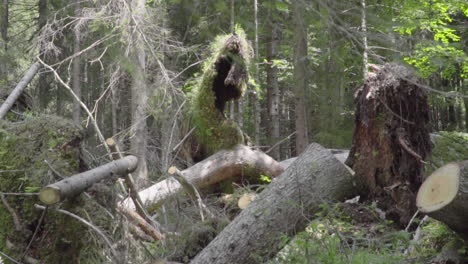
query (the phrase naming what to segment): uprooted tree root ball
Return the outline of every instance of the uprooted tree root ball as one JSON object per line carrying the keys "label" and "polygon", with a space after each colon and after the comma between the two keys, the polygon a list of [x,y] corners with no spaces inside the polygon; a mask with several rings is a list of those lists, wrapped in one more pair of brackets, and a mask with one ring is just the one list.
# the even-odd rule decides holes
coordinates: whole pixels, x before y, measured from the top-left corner
{"label": "uprooted tree root ball", "polygon": [[426,91],[418,85],[418,81],[412,72],[403,66],[395,63],[390,63],[377,68],[375,73],[370,73],[365,82],[356,92],[355,97],[356,110],[355,125],[352,147],[346,163],[355,171],[357,176],[363,181],[373,197],[378,197],[390,218],[406,225],[416,210],[415,202],[415,194],[422,181],[423,166],[432,149],[429,132],[429,109]]}
{"label": "uprooted tree root ball", "polygon": [[205,63],[201,80],[193,94],[192,103],[190,110],[190,115],[193,126],[195,126],[195,138],[197,146],[195,151],[191,151],[198,153],[192,155],[195,161],[200,160],[222,149],[229,149],[240,143],[244,142],[244,136],[241,130],[235,122],[226,119],[224,113],[226,102],[238,99],[243,95],[247,87],[249,75],[248,70],[252,54],[252,50],[243,31],[239,29],[233,34],[225,35],[217,37],[212,46],[210,51],[212,55]]}

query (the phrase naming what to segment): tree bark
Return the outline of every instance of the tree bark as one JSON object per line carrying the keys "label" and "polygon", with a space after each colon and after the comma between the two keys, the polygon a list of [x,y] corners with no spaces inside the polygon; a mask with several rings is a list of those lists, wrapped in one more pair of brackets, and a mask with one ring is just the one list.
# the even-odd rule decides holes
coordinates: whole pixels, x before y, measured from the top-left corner
{"label": "tree bark", "polygon": [[465,115],[465,132],[467,132],[468,134],[468,98],[465,97],[464,99]]}
{"label": "tree bark", "polygon": [[[273,61],[277,59],[278,47],[280,36],[279,27],[275,21],[271,18],[274,14],[271,13],[274,11],[269,10],[270,18],[268,22],[268,38],[266,42],[266,54],[268,62],[266,73],[266,79],[268,103],[269,123],[269,129],[270,147],[280,140],[279,109],[279,102],[280,94],[278,80],[278,68],[274,65]],[[280,159],[279,148],[275,148],[271,153],[272,157],[278,160]]]}
{"label": "tree bark", "polygon": [[[259,51],[258,28],[258,1],[254,0],[254,14],[255,32],[254,49],[255,55],[254,53],[255,61],[255,81],[258,86],[260,81],[259,76],[259,65],[258,67],[259,59]],[[261,129],[261,110],[258,93],[255,90],[253,97],[252,95],[254,108],[255,109],[254,113],[255,135],[255,145],[260,147]],[[468,110],[468,105],[467,108]],[[468,123],[467,126],[468,128]]]}
{"label": "tree bark", "polygon": [[5,101],[0,107],[0,119],[3,119],[19,97],[30,82],[36,74],[39,68],[40,68],[40,63],[38,62],[34,62],[28,70],[24,76],[16,86],[14,89]]}
{"label": "tree bark", "polygon": [[[38,85],[36,94],[38,98],[40,109],[46,109],[46,108],[52,97],[50,83],[52,82],[49,77],[49,75],[44,73],[38,76]],[[48,11],[47,0],[38,0],[38,20],[37,31],[40,32],[47,22],[48,16]],[[49,62],[48,61],[44,53],[45,46],[41,43],[40,49],[42,54],[40,56],[41,60],[45,62]]]}
{"label": "tree bark", "polygon": [[339,201],[354,195],[357,191],[353,184],[355,179],[341,162],[334,158],[331,152],[314,142],[306,150],[282,175],[276,179],[246,208],[200,253],[189,263],[194,264],[203,264],[208,263],[212,264],[239,263],[245,264],[252,263],[262,263],[275,255],[282,245],[285,236],[290,236],[297,232],[301,231],[319,209],[320,205],[329,201]]}
{"label": "tree bark", "polygon": [[367,33],[367,29],[366,8],[366,0],[361,0],[361,6],[362,10],[361,15],[361,29],[362,33],[363,49],[363,75],[364,83],[366,78],[368,70],[368,50]]}
{"label": "tree bark", "polygon": [[427,214],[432,217],[447,224],[453,230],[462,234],[468,238],[468,189],[468,160],[456,163],[450,163],[438,169],[427,178],[421,186],[418,192],[417,199],[417,205],[420,211]]}
{"label": "tree bark", "polygon": [[[72,72],[72,89],[75,93],[78,98],[81,98],[81,94],[80,77],[81,73],[80,64],[80,56],[78,56],[73,59]],[[74,99],[73,110],[72,117],[73,115],[73,120],[75,124],[80,125],[81,123],[80,115],[81,111],[81,106],[77,99]],[[75,35],[73,50],[74,54],[80,53],[80,31],[79,27],[75,27],[74,31]],[[78,16],[79,10],[78,8],[75,12],[75,15]]]}
{"label": "tree bark", "polygon": [[[197,188],[203,188],[234,177],[266,175],[276,177],[284,171],[280,164],[269,156],[259,151],[252,150],[245,145],[239,145],[232,150],[223,150],[218,152],[206,159],[185,170],[181,171],[181,173],[189,183],[193,185]],[[181,192],[183,188],[179,182],[173,178],[169,178],[139,192],[140,197],[144,205],[152,205],[156,206],[161,205],[165,201]],[[134,209],[135,207],[131,199],[126,199],[122,202],[122,206],[129,209]]]}
{"label": "tree bark", "polygon": [[417,84],[417,80],[410,71],[397,64],[387,64],[368,75],[364,85],[357,90],[355,97],[356,108],[355,127],[352,147],[346,163],[355,171],[370,192],[371,196],[378,197],[382,208],[387,211],[387,215],[390,219],[406,225],[416,210],[415,202],[415,194],[421,183],[424,162],[431,151],[432,147],[429,134],[429,110],[426,93]]}
{"label": "tree bark", "polygon": [[8,0],[3,0],[3,10],[1,26],[1,35],[4,42],[4,49],[6,53],[8,49],[8,35],[9,15],[9,5]]}
{"label": "tree bark", "polygon": [[[139,30],[135,30],[133,33],[135,41],[135,45],[133,55],[135,68],[133,76],[133,82],[131,88],[131,94],[132,124],[134,136],[131,139],[131,150],[138,158],[139,162],[137,171],[135,173],[138,187],[144,185],[148,179],[148,174],[146,160],[147,134],[146,115],[147,97],[147,92],[145,72],[146,70],[146,56],[144,46],[144,41]],[[136,27],[141,27],[145,23],[143,20],[146,12],[145,8],[146,0],[134,0],[134,12],[133,16],[140,21]]]}
{"label": "tree bark", "polygon": [[308,67],[308,54],[307,37],[308,39],[307,27],[304,21],[304,8],[300,1],[293,1],[293,10],[294,32],[294,58],[295,102],[295,127],[297,132],[296,137],[296,155],[300,155],[305,149],[308,144],[308,133],[307,129],[306,106],[305,108],[306,100],[306,92],[308,85],[308,81],[307,77],[308,73],[307,69]]}
{"label": "tree bark", "polygon": [[110,162],[106,164],[85,172],[77,174],[45,187],[40,191],[39,198],[44,204],[49,205],[55,204],[65,199],[79,194],[92,185],[104,179],[117,175],[122,175],[133,171],[136,169],[138,160],[135,156],[127,156],[125,158]]}

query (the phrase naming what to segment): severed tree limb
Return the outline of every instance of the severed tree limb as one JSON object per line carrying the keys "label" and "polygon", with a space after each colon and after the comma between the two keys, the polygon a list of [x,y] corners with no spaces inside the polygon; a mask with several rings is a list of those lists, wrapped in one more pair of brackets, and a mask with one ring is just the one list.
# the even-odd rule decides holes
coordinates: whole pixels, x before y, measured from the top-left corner
{"label": "severed tree limb", "polygon": [[0,120],[3,119],[19,97],[30,82],[36,74],[40,67],[40,63],[38,62],[34,62],[28,70],[24,76],[16,86],[5,101],[0,107]]}
{"label": "severed tree limb", "polygon": [[24,229],[21,223],[21,221],[18,215],[12,207],[10,206],[3,193],[0,193],[0,199],[1,199],[3,204],[7,210],[12,215],[15,228],[16,231],[20,231]]}
{"label": "severed tree limb", "polygon": [[[268,175],[274,177],[278,176],[283,171],[283,167],[279,163],[269,156],[259,151],[253,150],[244,145],[238,145],[232,150],[223,150],[216,153],[191,167],[180,172],[188,182],[198,188],[204,188],[233,177],[245,175]],[[144,205],[161,205],[168,199],[183,191],[183,187],[178,181],[171,177],[153,185],[139,193]],[[120,204],[126,208],[136,209],[131,199],[126,199]]]}
{"label": "severed tree limb", "polygon": [[[142,206],[141,198],[139,196],[137,189],[136,189],[132,175],[128,173],[124,175],[125,183],[128,187],[130,196],[133,201],[137,206],[136,207],[137,212],[143,217],[146,218],[145,210]],[[117,144],[113,138],[109,138],[105,141],[111,151],[113,160],[118,160],[123,158],[123,157]]]}
{"label": "severed tree limb", "polygon": [[164,234],[158,231],[151,225],[142,217],[138,214],[135,211],[124,208],[118,208],[119,212],[120,211],[133,221],[139,228],[153,239],[156,241],[162,240],[165,238]]}
{"label": "severed tree limb", "polygon": [[138,160],[135,156],[127,156],[127,157],[106,164],[85,172],[77,174],[45,187],[39,192],[39,198],[44,204],[49,205],[55,204],[69,197],[72,197],[82,192],[93,184],[98,182],[104,179],[115,175],[119,175],[133,171],[136,169]]}
{"label": "severed tree limb", "polygon": [[[134,181],[131,173],[125,173],[124,176],[125,183],[129,190],[130,197],[136,206],[136,210],[137,214],[133,211],[123,208],[119,208],[126,216],[130,218],[137,223],[137,226],[147,234],[157,241],[163,239],[164,237],[161,232],[157,230],[158,224],[151,218],[146,210],[142,205],[143,204],[134,183]],[[124,158],[117,144],[113,138],[107,138],[106,143],[109,147],[112,153],[112,159],[117,160]]]}
{"label": "severed tree limb", "polygon": [[450,228],[468,239],[468,189],[468,160],[459,162],[452,162],[434,171],[423,183],[419,189],[416,201],[417,206],[420,211],[429,215],[429,216],[447,224]]}
{"label": "severed tree limb", "polygon": [[315,143],[310,145],[292,165],[270,184],[206,247],[192,260],[189,264],[203,264],[207,263],[214,264],[237,263],[247,264],[264,263],[270,258],[275,255],[282,246],[286,236],[290,236],[301,231],[320,209],[321,204],[332,201],[343,201],[347,198],[352,197],[359,191],[354,177],[343,164],[334,157],[330,151]]}
{"label": "severed tree limb", "polygon": [[200,213],[202,221],[204,221],[204,217],[203,212],[204,210],[210,217],[214,218],[214,215],[203,202],[203,201],[199,192],[195,186],[187,181],[181,171],[179,170],[175,167],[170,167],[168,171],[168,173],[174,177],[182,186],[192,199],[192,200],[197,201],[198,205],[200,209]]}

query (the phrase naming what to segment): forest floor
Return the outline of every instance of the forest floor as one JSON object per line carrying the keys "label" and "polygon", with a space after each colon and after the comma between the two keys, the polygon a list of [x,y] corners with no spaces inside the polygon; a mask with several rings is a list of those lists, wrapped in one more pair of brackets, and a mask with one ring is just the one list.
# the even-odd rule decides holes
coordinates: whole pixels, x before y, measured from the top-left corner
{"label": "forest floor", "polygon": [[278,254],[270,263],[288,263],[353,264],[362,264],[369,263],[376,264],[427,263],[436,264],[459,263],[468,263],[467,244],[444,224],[434,219],[419,215],[408,227],[400,227],[392,221],[386,220],[382,211],[376,207],[375,203],[358,203],[354,201],[330,205],[323,204],[322,212],[318,213],[316,219],[310,222],[306,230],[296,235]]}

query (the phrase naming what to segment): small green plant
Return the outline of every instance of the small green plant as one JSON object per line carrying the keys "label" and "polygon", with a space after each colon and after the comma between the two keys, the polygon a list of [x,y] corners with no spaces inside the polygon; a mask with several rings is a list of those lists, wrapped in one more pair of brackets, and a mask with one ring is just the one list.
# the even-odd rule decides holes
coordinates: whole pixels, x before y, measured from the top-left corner
{"label": "small green plant", "polygon": [[262,183],[270,183],[272,181],[271,177],[264,175],[260,175],[260,176],[259,178]]}

